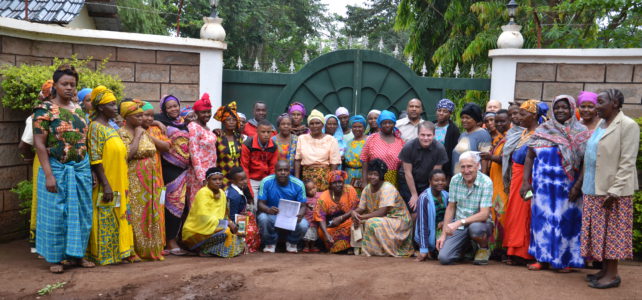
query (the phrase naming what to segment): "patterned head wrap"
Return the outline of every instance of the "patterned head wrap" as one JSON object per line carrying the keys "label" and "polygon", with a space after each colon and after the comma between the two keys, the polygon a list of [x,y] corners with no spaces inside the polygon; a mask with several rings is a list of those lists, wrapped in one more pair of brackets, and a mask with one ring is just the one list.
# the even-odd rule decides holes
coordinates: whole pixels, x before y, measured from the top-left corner
{"label": "patterned head wrap", "polygon": [[444,98],[439,101],[437,105],[437,109],[442,109],[440,108],[446,109],[452,113],[454,111],[455,107],[455,106],[454,102],[448,99]]}
{"label": "patterned head wrap", "polygon": [[127,116],[143,112],[142,105],[143,105],[141,101],[137,99],[135,99],[131,101],[125,101],[121,102],[119,112],[120,110],[120,115],[124,118],[128,117]]}
{"label": "patterned head wrap", "polygon": [[325,119],[322,113],[319,111],[315,109],[313,109],[307,119],[308,126],[311,121],[316,119],[317,120],[321,121],[324,125],[325,123]]}
{"label": "patterned head wrap", "polygon": [[584,102],[590,102],[594,104],[595,105],[597,105],[597,100],[598,96],[596,93],[585,91],[581,91],[578,96],[577,101],[577,106],[579,106]]}
{"label": "patterned head wrap", "polygon": [[200,99],[194,103],[193,108],[194,111],[198,111],[211,110],[212,108],[210,97],[208,93],[204,93]]}
{"label": "patterned head wrap", "polygon": [[537,104],[540,102],[537,100],[531,99],[524,102],[520,105],[520,109],[523,109],[527,111],[528,112],[536,114],[538,113]]}
{"label": "patterned head wrap", "polygon": [[327,177],[328,184],[329,183],[331,183],[339,181],[345,181],[348,177],[347,173],[345,171],[339,170],[335,170],[328,172]]}
{"label": "patterned head wrap", "polygon": [[180,117],[185,117],[190,113],[194,110],[193,109],[192,106],[187,106],[183,108],[182,108],[179,113]]}
{"label": "patterned head wrap", "polygon": [[295,101],[289,105],[288,112],[290,114],[291,114],[295,111],[301,112],[301,113],[305,119],[306,115],[306,110],[304,104]]}
{"label": "patterned head wrap", "polygon": [[[39,93],[38,98],[41,101],[47,100],[51,95],[53,84],[54,83],[53,80],[48,80],[44,82]],[[91,89],[88,90],[91,91]]]}
{"label": "patterned head wrap", "polygon": [[460,116],[464,115],[468,115],[469,116],[477,122],[479,122],[483,121],[482,114],[482,110],[480,106],[478,104],[474,103],[466,103],[462,109],[460,115]]}
{"label": "patterned head wrap", "polygon": [[147,102],[148,101],[143,101],[143,104],[141,108],[143,111],[154,110],[154,108],[151,103]]}
{"label": "patterned head wrap", "polygon": [[277,129],[279,127],[282,120],[286,118],[290,118],[291,120],[291,117],[289,113],[284,113],[280,115],[279,115],[276,120]]}
{"label": "patterned head wrap", "polygon": [[85,97],[92,92],[92,89],[90,88],[82,88],[77,94],[77,96],[79,104],[82,104],[84,100]]}
{"label": "patterned head wrap", "polygon": [[93,89],[90,95],[90,100],[94,109],[99,105],[105,104],[116,101],[117,100],[113,92],[106,87],[101,85]]}
{"label": "patterned head wrap", "polygon": [[559,95],[553,102],[553,108],[557,102],[564,100],[568,102],[571,114],[570,118],[563,123],[558,122],[554,117],[539,126],[531,138],[529,146],[535,148],[550,147],[557,146],[562,158],[562,165],[567,176],[573,183],[575,176],[579,171],[582,162],[587,140],[591,137],[591,132],[575,118],[573,116],[576,106],[575,99],[567,95]]}
{"label": "patterned head wrap", "polygon": [[377,120],[377,124],[380,129],[381,127],[381,123],[384,121],[388,120],[394,122],[392,123],[396,123],[397,120],[395,114],[392,112],[387,110],[383,110],[380,114]]}
{"label": "patterned head wrap", "polygon": [[234,117],[237,121],[237,125],[236,126],[238,130],[240,127],[240,118],[238,113],[237,115],[237,105],[235,101],[232,101],[226,105],[219,107],[216,112],[214,116],[214,119],[220,122],[225,122],[226,119],[230,117]]}
{"label": "patterned head wrap", "polygon": [[166,95],[161,98],[160,102],[161,112],[162,110],[163,114],[166,114],[166,105],[168,101],[172,101],[172,100],[177,102],[180,107],[181,103],[180,100],[176,97],[172,95]]}
{"label": "patterned head wrap", "polygon": [[338,117],[345,115],[348,115],[349,117],[349,112],[347,108],[343,107],[340,107],[336,109],[335,114]]}
{"label": "patterned head wrap", "polygon": [[359,115],[355,115],[351,117],[349,121],[350,126],[351,126],[355,123],[359,123],[363,124],[364,128],[368,125],[367,124],[366,120],[363,116]]}

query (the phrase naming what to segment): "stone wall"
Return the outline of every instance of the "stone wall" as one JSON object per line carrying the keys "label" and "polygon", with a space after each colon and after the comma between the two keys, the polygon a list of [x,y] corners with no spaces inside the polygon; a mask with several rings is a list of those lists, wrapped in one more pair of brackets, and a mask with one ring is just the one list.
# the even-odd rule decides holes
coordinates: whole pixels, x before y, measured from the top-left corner
{"label": "stone wall", "polygon": [[579,91],[585,90],[597,93],[610,88],[616,88],[621,90],[625,97],[624,111],[628,115],[636,118],[642,116],[642,65],[628,64],[574,64],[552,63],[517,63],[516,77],[514,97],[517,100],[535,99],[547,101],[552,101],[555,96],[562,94],[566,94],[576,97]]}
{"label": "stone wall", "polygon": [[[103,72],[118,76],[124,83],[126,97],[137,98],[150,101],[157,107],[161,95],[170,93],[190,103],[199,98],[199,73],[200,53],[104,46],[59,42],[43,41],[0,35],[0,65],[9,64],[13,65],[30,64],[50,65],[55,57],[66,58],[76,54],[79,59],[93,58],[89,65],[93,69],[105,58],[109,59]],[[17,148],[28,112],[16,111],[0,107],[0,242],[26,236],[27,221],[28,217],[18,214],[18,198],[9,190],[20,181],[31,178],[31,166],[24,163],[18,154]]]}

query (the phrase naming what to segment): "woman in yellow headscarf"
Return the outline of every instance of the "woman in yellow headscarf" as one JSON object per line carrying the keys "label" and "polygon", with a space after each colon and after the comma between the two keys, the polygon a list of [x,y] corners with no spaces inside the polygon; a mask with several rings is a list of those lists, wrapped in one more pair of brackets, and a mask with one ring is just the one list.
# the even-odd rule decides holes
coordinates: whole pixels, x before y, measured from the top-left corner
{"label": "woman in yellow headscarf", "polygon": [[237,235],[238,228],[234,222],[228,218],[229,215],[227,201],[225,193],[223,189],[223,175],[219,167],[207,169],[206,176],[207,185],[201,188],[197,193],[182,231],[183,242],[188,247],[190,251],[197,251],[200,256],[216,256],[228,258],[237,256],[243,252],[245,248],[245,243],[243,239]]}
{"label": "woman in yellow headscarf", "polygon": [[132,228],[127,219],[127,211],[129,203],[128,194],[129,185],[127,159],[127,148],[114,128],[109,125],[109,120],[117,115],[116,96],[104,86],[98,86],[92,90],[90,98],[93,107],[92,120],[89,126],[88,143],[92,169],[96,175],[98,183],[93,190],[93,219],[88,251],[89,258],[99,264],[104,265],[118,263],[124,260],[134,261],[138,259],[134,249],[134,245]]}
{"label": "woman in yellow headscarf", "polygon": [[138,100],[125,101],[120,104],[120,114],[127,123],[117,131],[127,148],[127,154],[129,182],[129,217],[133,230],[135,251],[140,258],[147,260],[163,260],[163,251],[165,239],[164,216],[164,207],[159,203],[163,185],[162,172],[157,169],[157,152],[154,142],[143,126],[143,114],[142,103]]}

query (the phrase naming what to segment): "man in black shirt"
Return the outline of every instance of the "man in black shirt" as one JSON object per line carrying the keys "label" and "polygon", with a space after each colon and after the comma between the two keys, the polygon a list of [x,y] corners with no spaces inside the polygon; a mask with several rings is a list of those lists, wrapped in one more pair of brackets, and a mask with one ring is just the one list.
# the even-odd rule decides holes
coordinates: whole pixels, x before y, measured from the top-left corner
{"label": "man in black shirt", "polygon": [[418,127],[418,137],[406,143],[398,156],[402,163],[402,167],[399,171],[399,191],[402,197],[408,206],[409,210],[414,214],[419,195],[429,187],[429,174],[434,169],[441,169],[443,165],[448,163],[448,156],[444,147],[440,142],[433,142],[435,131],[435,124],[429,121],[424,121]]}

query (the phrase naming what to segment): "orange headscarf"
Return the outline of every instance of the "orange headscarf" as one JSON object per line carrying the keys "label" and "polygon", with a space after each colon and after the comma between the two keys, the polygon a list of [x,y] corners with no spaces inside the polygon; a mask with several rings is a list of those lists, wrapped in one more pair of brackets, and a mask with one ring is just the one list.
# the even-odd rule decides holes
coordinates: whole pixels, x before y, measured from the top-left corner
{"label": "orange headscarf", "polygon": [[237,113],[237,106],[235,101],[233,101],[228,104],[220,107],[219,107],[217,111],[214,116],[214,119],[220,122],[224,122],[228,117],[233,116],[237,121],[237,129],[241,128],[240,127],[240,119]]}
{"label": "orange headscarf", "polygon": [[345,181],[348,177],[347,173],[345,171],[339,170],[332,170],[334,171],[330,171],[327,175],[327,179],[328,183],[331,183],[339,181]]}
{"label": "orange headscarf", "polygon": [[39,94],[38,97],[39,100],[44,101],[48,99],[51,95],[52,88],[54,83],[53,80],[47,80],[42,86]]}

